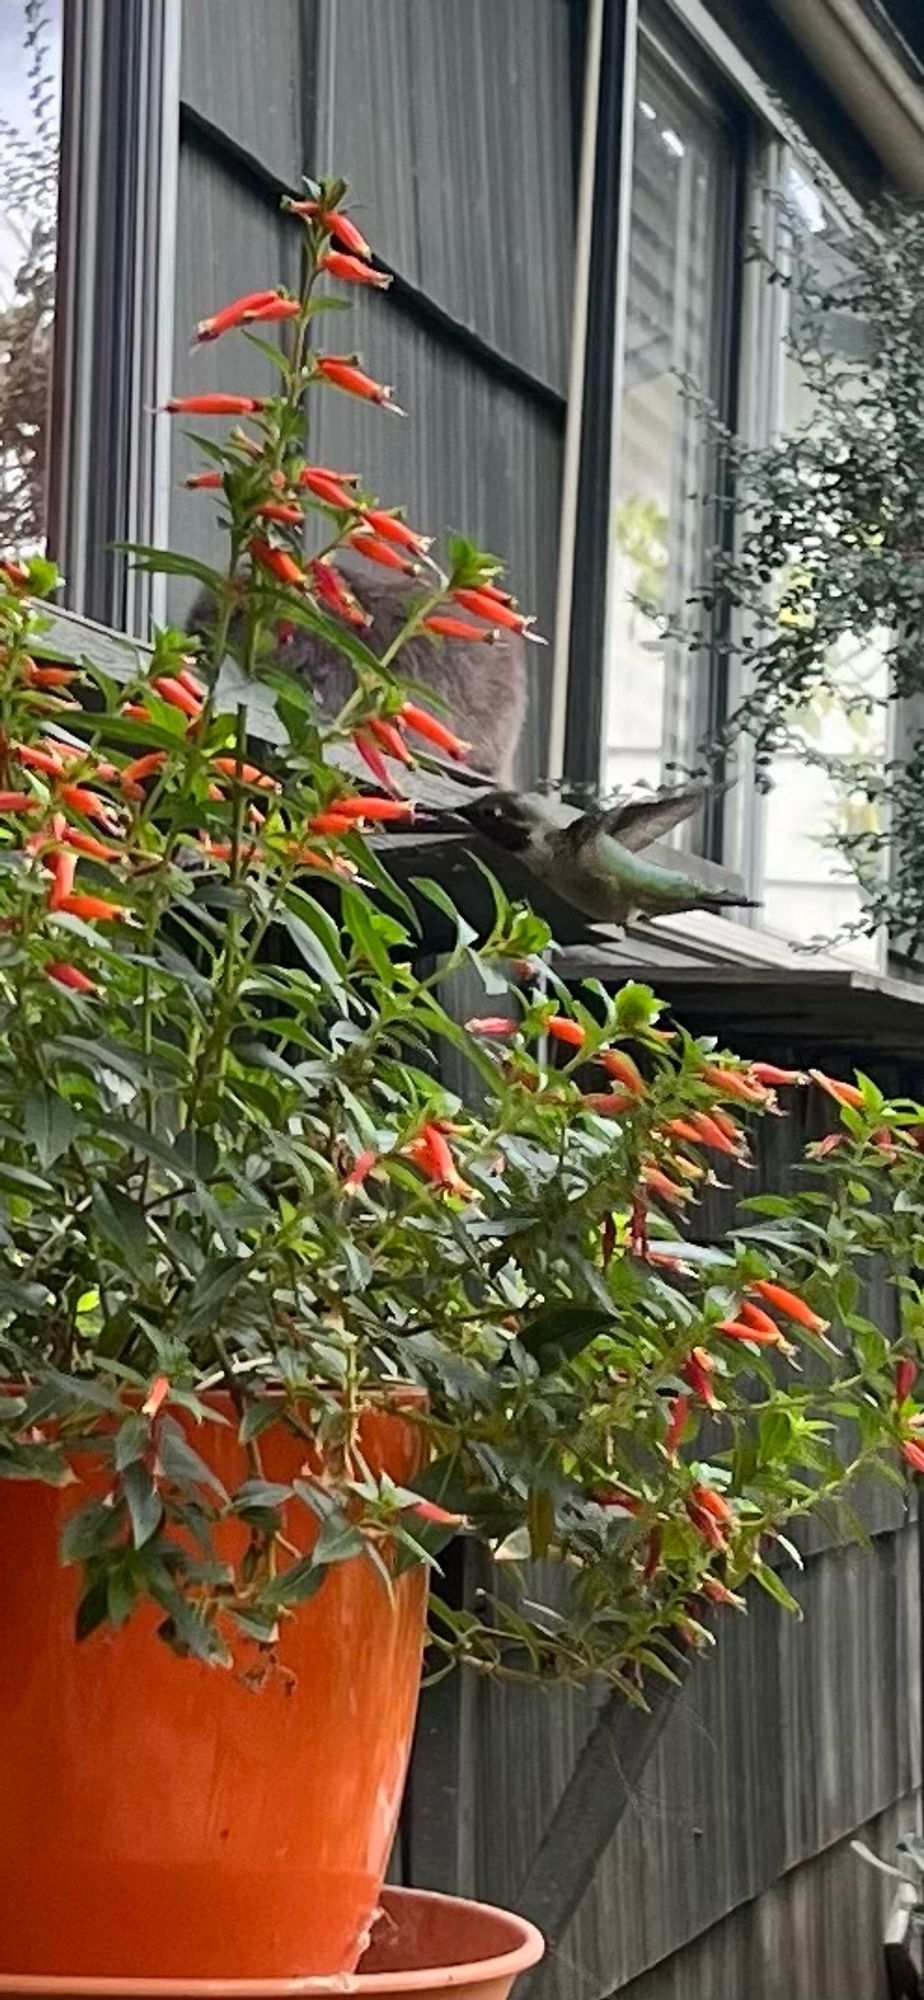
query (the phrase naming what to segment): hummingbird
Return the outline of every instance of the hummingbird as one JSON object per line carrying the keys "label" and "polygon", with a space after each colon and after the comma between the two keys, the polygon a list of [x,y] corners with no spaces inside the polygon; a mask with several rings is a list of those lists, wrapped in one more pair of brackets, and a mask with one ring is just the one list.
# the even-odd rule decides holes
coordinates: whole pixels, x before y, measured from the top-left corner
{"label": "hummingbird", "polygon": [[583,813],[563,823],[554,804],[537,796],[494,791],[454,809],[456,816],[510,854],[556,895],[594,922],[622,927],[635,920],[690,911],[758,906],[747,897],[732,890],[708,887],[683,871],[644,859],[644,850],[691,816],[716,787],[699,784],[681,788],[666,788]]}

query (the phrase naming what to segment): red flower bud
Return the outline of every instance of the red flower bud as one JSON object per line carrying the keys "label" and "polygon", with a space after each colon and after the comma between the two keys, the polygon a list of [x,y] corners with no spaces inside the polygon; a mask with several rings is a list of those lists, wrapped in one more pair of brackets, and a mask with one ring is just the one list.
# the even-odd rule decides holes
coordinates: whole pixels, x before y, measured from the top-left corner
{"label": "red flower bud", "polygon": [[924,1449],[912,1439],[906,1439],[901,1446],[902,1454],[908,1464],[918,1473],[924,1473]]}
{"label": "red flower bud", "polygon": [[346,835],[355,832],[355,821],[341,814],[333,812],[327,812],[315,816],[308,821],[309,830],[320,835],[328,835],[333,837]]}
{"label": "red flower bud", "polygon": [[223,474],[217,470],[208,470],[187,475],[184,483],[186,487],[192,490],[219,490],[223,484]]}
{"label": "red flower bud", "polygon": [[749,1074],[758,1083],[769,1087],[806,1084],[807,1078],[802,1071],[781,1068],[771,1063],[763,1062],[754,1062],[749,1065]]}
{"label": "red flower bud", "polygon": [[278,782],[268,774],[252,764],[239,761],[235,756],[215,756],[212,760],[214,768],[226,777],[263,790],[279,791],[281,788]]}
{"label": "red flower bud", "polygon": [[709,1409],[716,1410],[722,1407],[713,1385],[711,1378],[715,1368],[715,1362],[705,1349],[696,1346],[680,1371],[688,1385]]}
{"label": "red flower bud", "polygon": [[452,591],[452,598],[466,610],[492,624],[515,632],[538,643],[546,643],[529,630],[534,620],[515,609],[502,598],[497,598],[480,587],[472,588],[461,587]]}
{"label": "red flower bud", "polygon": [[670,1406],[670,1416],[664,1442],[667,1454],[673,1457],[682,1438],[689,1417],[690,1399],[686,1394],[681,1393],[674,1397]]}
{"label": "red flower bud", "polygon": [[372,738],[363,729],[353,733],[352,739],[355,749],[366,764],[375,781],[387,791],[394,793],[395,787],[382,753]]}
{"label": "red flower bud", "polygon": [[52,856],[48,864],[52,877],[52,881],[48,897],[48,907],[52,910],[59,909],[72,892],[77,866],[77,858],[74,853],[58,852]]}
{"label": "red flower bud", "polygon": [[241,324],[244,330],[253,323],[268,323],[293,319],[299,315],[302,306],[298,300],[279,296],[268,300],[261,306],[250,309],[243,316]]}
{"label": "red flower bud", "polygon": [[741,1101],[750,1104],[759,1104],[765,1100],[766,1092],[762,1086],[750,1080],[748,1075],[745,1071],[717,1065],[705,1065],[701,1072],[703,1080],[713,1088]]}
{"label": "red flower bud", "polygon": [[268,501],[254,509],[256,517],[288,525],[300,525],[304,518],[302,510],[297,504],[279,501]]}
{"label": "red flower bud", "polygon": [[109,863],[122,859],[119,849],[109,846],[92,835],[68,826],[61,830],[60,837],[64,843],[78,853],[99,861]]}
{"label": "red flower bud", "polygon": [[296,199],[285,197],[282,206],[290,213],[296,214],[315,222],[318,227],[325,230],[348,251],[357,256],[369,259],[372,254],[371,249],[350,217],[337,210],[328,210],[316,199]]}
{"label": "red flower bud", "polygon": [[432,1501],[419,1497],[402,1510],[423,1522],[442,1526],[453,1527],[461,1525],[465,1518],[463,1515],[449,1511]]}
{"label": "red flower bud", "polygon": [[59,797],[65,805],[116,830],[118,823],[109,805],[97,794],[91,790],[75,784],[65,783],[59,787]]}
{"label": "red flower bud", "polygon": [[905,1403],[911,1394],[917,1378],[917,1363],[909,1357],[903,1357],[897,1362],[895,1374],[895,1399],[897,1404],[901,1405]]}
{"label": "red flower bud", "polygon": [[26,668],[26,678],[30,685],[42,689],[55,690],[69,685],[77,675],[79,670],[61,665],[45,664],[30,660]]}

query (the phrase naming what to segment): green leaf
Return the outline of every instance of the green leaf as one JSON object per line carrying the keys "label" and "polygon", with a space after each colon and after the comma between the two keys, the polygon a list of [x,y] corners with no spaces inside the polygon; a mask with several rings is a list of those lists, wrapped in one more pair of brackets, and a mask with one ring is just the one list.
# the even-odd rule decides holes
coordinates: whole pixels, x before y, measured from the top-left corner
{"label": "green leaf", "polygon": [[477,930],[461,917],[448,891],[435,879],[422,876],[413,876],[410,883],[411,887],[445,915],[454,926],[457,947],[473,944],[477,936]]}
{"label": "green leaf", "polygon": [[215,596],[222,594],[227,586],[227,578],[195,558],[148,545],[129,543],[115,544],[120,551],[136,558],[132,566],[146,573],[170,575],[188,577],[201,583]]}
{"label": "green leaf", "polygon": [[[280,912],[280,923],[315,977],[334,994],[341,1009],[346,1011],[347,997],[342,981],[343,965],[336,928],[324,911],[302,892],[291,890],[286,898],[286,907]],[[334,939],[334,950],[331,949],[331,931]]]}
{"label": "green leaf", "polygon": [[60,1540],[60,1557],[63,1564],[84,1563],[100,1555],[118,1536],[120,1529],[117,1510],[106,1506],[99,1499],[93,1499],[69,1517],[62,1529]]}
{"label": "green leaf", "polygon": [[340,1512],[329,1515],[324,1522],[311,1554],[312,1563],[317,1568],[350,1559],[363,1553],[365,1545],[363,1535]]}
{"label": "green leaf", "polygon": [[801,1620],[803,1615],[801,1606],[782,1581],[777,1571],[765,1563],[761,1563],[754,1572],[756,1580],[763,1590],[788,1612]]}
{"label": "green leaf", "polygon": [[200,1333],[214,1326],[221,1316],[221,1308],[233,1290],[247,1278],[248,1264],[243,1258],[215,1258],[206,1264],[183,1307],[183,1324],[187,1333]]}
{"label": "green leaf", "polygon": [[108,1583],[106,1573],[91,1576],[86,1582],[78,1603],[75,1619],[75,1637],[79,1641],[85,1638],[106,1621],[108,1614]]}
{"label": "green leaf", "polygon": [[190,1446],[180,1425],[172,1417],[163,1417],[158,1428],[158,1458],[164,1474],[170,1480],[184,1486],[206,1487],[216,1493],[224,1504],[228,1504],[228,1495],[221,1481],[209,1466]]}
{"label": "green leaf", "polygon": [[115,1185],[99,1185],[93,1191],[92,1210],[98,1225],[105,1237],[121,1252],[129,1268],[136,1268],[146,1254],[148,1247],[148,1229],[144,1212],[140,1204]]}
{"label": "green leaf", "polygon": [[124,1420],[116,1433],[114,1444],[114,1464],[117,1471],[122,1472],[128,1467],[145,1456],[150,1444],[150,1430],[146,1418],[139,1414],[130,1413]]}
{"label": "green leaf", "polygon": [[138,1459],[125,1467],[122,1477],[122,1488],[128,1508],[131,1523],[134,1546],[139,1550],[156,1533],[163,1519],[163,1506],[147,1467]]}
{"label": "green leaf", "polygon": [[27,1141],[34,1148],[42,1168],[47,1168],[66,1151],[77,1128],[77,1119],[69,1102],[49,1086],[40,1083],[28,1092],[24,1104],[24,1128]]}
{"label": "green leaf", "polygon": [[312,1555],[300,1558],[287,1569],[278,1575],[266,1594],[271,1604],[292,1606],[304,1602],[317,1592],[324,1580],[325,1570],[315,1566]]}

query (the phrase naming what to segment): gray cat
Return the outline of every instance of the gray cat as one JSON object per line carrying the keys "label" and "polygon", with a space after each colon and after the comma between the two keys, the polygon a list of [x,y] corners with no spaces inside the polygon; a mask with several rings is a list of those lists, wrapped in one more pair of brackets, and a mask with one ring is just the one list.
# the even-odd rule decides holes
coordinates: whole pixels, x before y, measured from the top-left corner
{"label": "gray cat", "polygon": [[[506,788],[514,783],[515,760],[525,717],[527,691],[525,646],[519,635],[500,631],[492,645],[416,637],[401,650],[399,669],[402,677],[431,689],[445,706],[438,711],[462,739],[471,744],[470,764]],[[342,707],[356,684],[350,664],[326,640],[302,627],[296,627],[278,651],[281,662],[307,679],[324,714],[333,715]],[[363,635],[366,644],[381,657],[407,617],[409,598],[420,590],[403,579],[372,577],[344,565],[343,573],[372,622]],[[201,593],[194,605],[186,629],[207,639],[213,623],[215,604],[207,592]]]}

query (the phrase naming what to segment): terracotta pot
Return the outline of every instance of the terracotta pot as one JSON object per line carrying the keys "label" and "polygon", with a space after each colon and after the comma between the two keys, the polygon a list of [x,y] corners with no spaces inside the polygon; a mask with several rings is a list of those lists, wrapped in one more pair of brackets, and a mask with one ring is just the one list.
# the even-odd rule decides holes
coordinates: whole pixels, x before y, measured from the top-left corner
{"label": "terracotta pot", "polygon": [[[145,1607],[117,1635],[102,1627],[78,1645],[73,1637],[79,1573],[60,1567],[57,1550],[62,1521],[92,1491],[93,1480],[61,1489],[0,1479],[0,1575],[3,1579],[0,1703],[4,1732],[0,1803],[0,1971],[75,1979],[112,1978],[121,1993],[135,1980],[275,1980],[353,1970],[368,1939],[400,1805],[416,1709],[425,1621],[426,1577],[422,1566],[398,1579],[392,1602],[371,1565],[360,1557],[332,1566],[320,1591],[282,1626],[278,1662],[257,1691],[243,1675],[266,1658],[244,1644],[231,1672],[176,1658],[154,1634],[159,1614]],[[366,1461],[410,1484],[422,1458],[419,1428],[392,1406],[367,1410],[360,1424]],[[250,1474],[233,1424],[194,1426],[194,1445],[229,1488]],[[286,1483],[306,1464],[305,1442],[279,1424],[260,1437],[265,1478]],[[285,1528],[300,1552],[310,1548],[318,1529],[307,1509],[291,1507]],[[221,1533],[239,1541],[243,1531],[234,1523]]]}
{"label": "terracotta pot", "polygon": [[185,1978],[155,1981],[139,1978],[104,1979],[0,1976],[0,1995],[19,1996],[19,2000],[52,2000],[52,1996],[85,1996],[87,2000],[191,2000],[284,2000],[284,1996],[362,1995],[370,2000],[452,2000],[463,1994],[471,2000],[505,2000],[516,1977],[540,1960],[544,1947],[540,1934],[528,1922],[504,1910],[445,1896],[410,1890],[385,1889],[381,1897],[381,1917],[358,1973],[322,1978],[197,1980]]}

